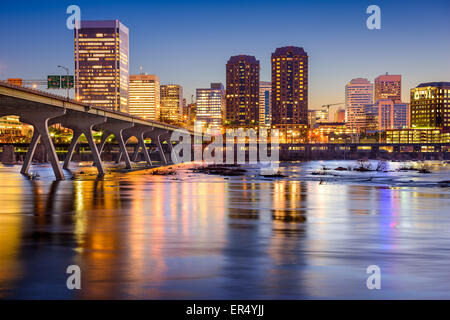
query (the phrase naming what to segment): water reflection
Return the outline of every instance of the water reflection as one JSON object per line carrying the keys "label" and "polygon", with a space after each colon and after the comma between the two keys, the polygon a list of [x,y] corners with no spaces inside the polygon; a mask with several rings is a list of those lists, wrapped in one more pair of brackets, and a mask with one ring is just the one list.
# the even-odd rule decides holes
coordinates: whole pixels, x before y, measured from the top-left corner
{"label": "water reflection", "polygon": [[[164,176],[124,175],[103,180],[47,181],[24,180],[2,167],[0,190],[0,298],[181,298],[263,298],[375,298],[374,293],[365,289],[366,267],[372,264],[379,264],[386,273],[384,297],[389,298],[401,294],[405,297],[437,296],[447,298],[450,287],[446,270],[450,255],[444,248],[450,244],[448,230],[450,219],[441,211],[450,204],[450,195],[443,190],[390,188],[377,186],[324,184],[314,181],[225,179],[217,177],[183,175],[176,181]],[[82,268],[82,291],[66,290],[66,267],[73,263]]]}

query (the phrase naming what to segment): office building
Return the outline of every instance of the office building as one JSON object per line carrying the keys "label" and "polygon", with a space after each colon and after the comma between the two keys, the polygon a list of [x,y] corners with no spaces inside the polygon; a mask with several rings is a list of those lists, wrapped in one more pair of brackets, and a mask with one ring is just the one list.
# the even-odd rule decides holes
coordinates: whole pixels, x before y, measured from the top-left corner
{"label": "office building", "polygon": [[129,92],[129,110],[130,114],[141,117],[145,119],[158,121],[160,117],[160,86],[159,77],[153,75],[142,74],[138,75],[130,75]]}
{"label": "office building", "polygon": [[82,102],[114,111],[128,112],[129,108],[129,29],[117,20],[111,20],[109,21],[81,21],[81,27],[75,30],[75,81],[76,99]]}
{"label": "office building", "polygon": [[170,84],[166,85],[160,85],[160,97],[161,111],[160,120],[163,122],[175,124],[179,123],[182,119],[183,105],[183,90],[182,86],[175,84]]}
{"label": "office building", "polygon": [[391,99],[379,99],[375,104],[365,105],[366,125],[364,126],[366,130],[376,130],[399,129],[408,128],[409,124],[409,105],[405,103],[397,103]]}
{"label": "office building", "polygon": [[380,99],[388,99],[393,100],[396,102],[401,102],[402,100],[401,89],[401,85],[402,79],[401,75],[388,75],[386,72],[386,75],[381,75],[375,79],[374,86],[374,102]]}
{"label": "office building", "polygon": [[220,83],[211,83],[211,87],[203,89],[196,89],[196,120],[202,123],[205,127],[209,127],[221,129],[223,124],[223,118],[225,111],[225,91],[223,85]]}
{"label": "office building", "polygon": [[411,95],[410,99],[411,103],[410,111],[411,113],[411,128],[442,129],[446,132],[450,132],[450,82],[433,82],[431,83],[424,83],[419,85],[415,88],[411,89]]}
{"label": "office building", "polygon": [[[419,129],[396,129],[386,130],[386,142],[393,144],[418,144],[417,148],[423,148],[420,144],[429,143],[450,143],[450,132],[446,132],[441,129]],[[430,147],[434,151],[434,146],[431,146],[426,148],[430,151]]]}

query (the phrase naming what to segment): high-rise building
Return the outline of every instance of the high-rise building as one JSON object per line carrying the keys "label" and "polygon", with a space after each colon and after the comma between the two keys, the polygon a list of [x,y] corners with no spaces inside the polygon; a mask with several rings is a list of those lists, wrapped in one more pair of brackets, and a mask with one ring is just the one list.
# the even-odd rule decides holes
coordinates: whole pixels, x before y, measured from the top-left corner
{"label": "high-rise building", "polygon": [[160,116],[160,86],[159,77],[155,75],[142,74],[138,75],[130,75],[129,90],[129,113],[150,120],[154,120],[158,121]]}
{"label": "high-rise building", "polygon": [[271,123],[271,106],[272,102],[271,99],[272,83],[270,82],[260,81],[259,86],[259,122],[260,126],[269,126]]}
{"label": "high-rise building", "polygon": [[365,108],[366,105],[373,104],[373,84],[369,80],[362,78],[357,78],[352,80],[346,85],[345,90],[346,119],[346,121],[349,128],[356,130],[358,132],[365,128],[366,121]]}
{"label": "high-rise building", "polygon": [[401,92],[401,75],[388,75],[386,72],[386,75],[381,75],[375,79],[375,85],[374,83],[375,88],[374,93],[374,102],[380,99],[389,99],[393,100],[397,103],[402,101]]}
{"label": "high-rise building", "polygon": [[414,128],[442,129],[446,132],[450,132],[450,82],[434,82],[430,83],[424,83],[419,85],[415,88],[411,89],[411,105],[410,109],[411,115],[411,127]]}
{"label": "high-rise building", "polygon": [[128,112],[129,104],[129,29],[117,20],[111,20],[109,21],[81,21],[81,25],[79,29],[75,29],[75,82],[76,98],[82,102],[115,111]]}
{"label": "high-rise building", "polygon": [[204,89],[196,89],[196,120],[202,122],[206,126],[210,127],[221,128],[223,123],[223,117],[225,110],[225,93],[223,85],[220,83],[211,83],[211,87]]}
{"label": "high-rise building", "polygon": [[161,107],[161,112],[160,119],[162,122],[173,123],[178,123],[181,121],[183,109],[183,90],[182,86],[175,84],[170,84],[166,85],[160,85],[160,91],[161,101],[160,99]]}
{"label": "high-rise building", "polygon": [[260,63],[254,56],[242,55],[237,56],[232,56],[228,61],[226,65],[226,121],[227,125],[238,126],[253,124],[258,124],[259,120],[259,83]]}
{"label": "high-rise building", "polygon": [[279,125],[286,125],[307,124],[308,120],[307,112],[308,110],[308,56],[304,49],[299,47],[288,46],[276,49],[271,58],[272,68],[272,124]]}
{"label": "high-rise building", "polygon": [[365,106],[366,123],[365,129],[370,130],[376,130],[399,129],[407,128],[409,125],[409,105],[406,103],[397,103],[392,99],[380,99],[374,104],[370,104]]}

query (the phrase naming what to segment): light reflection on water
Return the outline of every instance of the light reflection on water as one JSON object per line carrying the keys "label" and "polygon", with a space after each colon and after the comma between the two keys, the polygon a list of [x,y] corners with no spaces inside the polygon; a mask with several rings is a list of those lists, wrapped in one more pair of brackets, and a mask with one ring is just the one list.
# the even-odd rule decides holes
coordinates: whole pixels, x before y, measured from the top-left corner
{"label": "light reflection on water", "polygon": [[[281,169],[291,175],[288,179],[230,178],[180,172],[177,177],[136,174],[125,174],[102,180],[68,180],[54,183],[48,179],[28,180],[17,174],[18,167],[0,167],[0,298],[88,298],[209,299],[392,298],[450,298],[450,274],[447,269],[450,262],[450,192],[448,188],[392,187],[375,184],[326,182],[296,179],[307,174],[308,169],[320,167],[324,163],[309,163],[288,166]],[[66,290],[66,267],[73,263],[82,268],[82,291]],[[380,265],[382,272],[382,291],[366,290],[366,267],[373,264]],[[448,176],[448,169],[442,168],[438,178]]]}

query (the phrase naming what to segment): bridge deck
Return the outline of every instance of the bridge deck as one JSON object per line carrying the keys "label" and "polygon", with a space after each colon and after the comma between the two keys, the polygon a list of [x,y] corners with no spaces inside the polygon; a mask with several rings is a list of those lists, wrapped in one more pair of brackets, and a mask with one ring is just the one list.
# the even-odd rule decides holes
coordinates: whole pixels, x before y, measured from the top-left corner
{"label": "bridge deck", "polygon": [[[139,152],[143,153],[148,165],[152,164],[148,151],[148,147],[145,143],[145,138],[149,137],[157,144],[160,157],[167,163],[163,142],[168,142],[170,152],[173,144],[170,140],[170,133],[178,129],[184,129],[176,126],[156,121],[147,120],[125,113],[99,108],[70,99],[33,89],[13,85],[0,80],[0,117],[11,115],[19,116],[20,122],[34,126],[33,135],[21,172],[27,175],[35,150],[40,140],[43,144],[47,155],[52,165],[55,177],[60,180],[65,178],[56,153],[55,147],[48,130],[48,126],[59,123],[65,127],[73,130],[74,135],[63,167],[67,168],[71,160],[72,155],[80,136],[84,135],[87,139],[94,158],[94,162],[100,175],[105,174],[100,157],[104,143],[110,135],[114,135],[119,143],[121,149],[121,153],[117,161],[123,158],[128,169],[132,168],[130,159],[125,145],[128,139],[133,136],[138,138],[139,144],[135,151],[133,159]],[[92,134],[93,130],[102,132],[102,142],[98,147],[95,143]],[[188,135],[192,137],[193,132],[187,131]]]}

